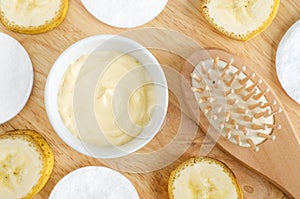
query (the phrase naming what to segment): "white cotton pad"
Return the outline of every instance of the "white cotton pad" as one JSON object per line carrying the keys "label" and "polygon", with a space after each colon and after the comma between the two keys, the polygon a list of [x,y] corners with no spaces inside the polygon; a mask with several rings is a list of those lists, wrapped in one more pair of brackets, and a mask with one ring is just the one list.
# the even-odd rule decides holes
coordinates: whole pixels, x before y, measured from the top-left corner
{"label": "white cotton pad", "polygon": [[15,116],[22,110],[26,103],[30,95],[32,89],[33,81],[33,73],[32,64],[28,54],[21,44],[13,38],[3,33],[0,33],[0,124],[4,123],[11,119]]}
{"label": "white cotton pad", "polygon": [[146,0],[148,1],[140,0],[96,0],[98,1],[92,0],[81,0],[86,9],[95,17],[99,20],[106,24],[116,27],[123,28],[130,28],[139,26],[145,24],[153,19],[160,14],[166,5],[168,0]]}
{"label": "white cotton pad", "polygon": [[278,78],[283,88],[290,97],[300,104],[300,19],[290,28],[284,36],[279,45],[277,50],[276,59],[276,69]]}
{"label": "white cotton pad", "polygon": [[111,169],[103,167],[91,166],[82,168],[81,168],[72,172],[63,178],[54,188],[50,195],[49,199],[65,199],[69,198],[76,199],[140,199],[134,187],[129,180],[119,173]]}

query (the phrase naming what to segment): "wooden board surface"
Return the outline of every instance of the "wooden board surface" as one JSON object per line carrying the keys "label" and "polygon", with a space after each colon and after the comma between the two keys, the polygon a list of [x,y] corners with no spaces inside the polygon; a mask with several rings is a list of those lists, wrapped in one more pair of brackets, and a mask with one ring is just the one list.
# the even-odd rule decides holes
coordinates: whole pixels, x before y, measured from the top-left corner
{"label": "wooden board surface", "polygon": [[[104,165],[101,161],[83,156],[64,144],[53,130],[47,118],[44,103],[44,89],[47,75],[56,59],[67,47],[79,40],[88,36],[99,34],[117,34],[126,31],[125,29],[112,28],[98,21],[85,10],[79,0],[70,0],[70,8],[66,19],[61,26],[48,33],[33,36],[19,34],[8,31],[1,25],[0,30],[16,38],[27,50],[33,62],[35,76],[33,92],[24,110],[16,117],[10,121],[0,126],[0,133],[15,129],[34,129],[46,137],[55,152],[55,167],[51,178],[45,187],[35,198],[40,199],[47,198],[55,185],[63,176],[77,168],[90,165]],[[248,59],[253,59],[258,65],[251,67],[269,84],[271,88],[281,100],[296,131],[300,135],[300,125],[299,120],[300,106],[290,99],[282,89],[276,76],[275,61],[276,49],[280,40],[288,28],[300,18],[300,6],[297,0],[286,0],[281,2],[278,14],[273,22],[266,31],[250,41],[246,42],[235,41],[219,34],[207,24],[198,9],[200,0],[170,0],[166,8],[156,19],[142,27],[162,27],[175,30],[192,38],[204,48],[219,48]],[[199,130],[193,143],[183,156],[170,165],[158,171],[140,174],[124,173],[135,185],[141,198],[167,198],[167,185],[169,174],[178,164],[192,156],[197,155],[204,137],[203,133]],[[216,147],[209,155],[225,162],[235,173],[241,185],[245,198],[282,198],[286,197],[279,189],[267,181],[263,177],[244,167],[237,161]],[[183,117],[178,109],[176,96],[171,94],[167,118],[164,128],[143,151],[158,149],[169,142],[177,131],[179,122]],[[178,62],[172,63],[172,59],[163,53],[153,52],[159,61],[179,69],[182,63]]]}

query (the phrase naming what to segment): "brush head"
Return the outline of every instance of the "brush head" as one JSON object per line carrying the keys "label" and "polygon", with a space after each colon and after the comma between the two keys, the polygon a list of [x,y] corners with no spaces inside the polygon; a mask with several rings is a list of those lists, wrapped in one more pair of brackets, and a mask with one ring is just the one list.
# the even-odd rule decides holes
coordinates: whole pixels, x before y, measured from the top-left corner
{"label": "brush head", "polygon": [[280,113],[282,108],[276,107],[277,103],[273,100],[269,100],[267,96],[270,90],[269,88],[261,88],[262,80],[256,77],[255,72],[248,73],[246,66],[237,67],[232,58],[225,60],[218,56],[213,57],[205,59],[195,66],[190,76],[192,86],[192,90],[201,110],[209,122],[220,134],[231,142],[243,147],[250,147],[255,151],[259,151],[258,145],[267,140],[275,140],[275,135],[272,135],[274,129],[279,129],[275,119],[275,114]]}

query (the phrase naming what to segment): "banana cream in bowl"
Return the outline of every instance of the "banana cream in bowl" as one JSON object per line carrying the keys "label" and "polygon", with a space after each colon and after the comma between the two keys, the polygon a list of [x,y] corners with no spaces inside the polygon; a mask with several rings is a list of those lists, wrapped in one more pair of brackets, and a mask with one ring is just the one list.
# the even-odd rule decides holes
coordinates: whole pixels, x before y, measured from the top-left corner
{"label": "banana cream in bowl", "polygon": [[45,100],[48,116],[53,127],[60,137],[70,146],[76,150],[86,155],[99,158],[112,158],[124,156],[137,150],[149,142],[156,134],[162,126],[166,113],[168,101],[168,92],[166,80],[163,72],[159,64],[150,52],[137,43],[124,37],[109,35],[101,35],[88,38],[78,42],[65,51],[58,59],[53,66],[48,78],[45,93]]}

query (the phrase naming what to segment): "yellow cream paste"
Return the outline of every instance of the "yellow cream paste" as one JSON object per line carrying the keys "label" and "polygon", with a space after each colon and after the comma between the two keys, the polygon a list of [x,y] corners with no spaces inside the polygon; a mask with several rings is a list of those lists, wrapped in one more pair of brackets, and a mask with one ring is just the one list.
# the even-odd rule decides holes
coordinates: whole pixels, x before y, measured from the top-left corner
{"label": "yellow cream paste", "polygon": [[[131,56],[122,54],[118,52],[111,52],[103,51],[103,53],[97,53],[102,56],[101,60],[110,59],[113,57],[119,57],[113,61],[101,75],[95,91],[94,102],[94,111],[97,122],[103,134],[109,143],[115,145],[122,145],[130,141],[140,134],[142,130],[150,121],[150,111],[156,100],[154,86],[146,83],[152,80],[148,73],[141,63]],[[58,107],[62,119],[67,128],[77,137],[91,144],[100,145],[106,145],[104,141],[96,134],[92,134],[85,136],[78,134],[74,120],[73,99],[75,84],[81,68],[89,56],[83,56],[79,59],[68,68],[64,75],[58,95]],[[130,90],[125,90],[124,96],[130,94],[126,109],[128,114],[120,113],[119,118],[129,117],[130,122],[126,126],[126,130],[130,129],[130,132],[124,131],[124,127],[119,125],[119,123],[115,121],[116,114],[119,114],[118,110],[125,107],[118,107],[119,105],[113,104],[113,97],[116,87],[122,78],[131,71],[136,69],[139,69],[137,74],[129,79],[126,83],[130,84],[130,83],[134,82],[140,85],[146,85],[139,88],[134,91]],[[112,108],[117,106],[117,112]],[[141,127],[137,130],[136,126]],[[123,99],[123,96],[118,96],[122,99]]]}

